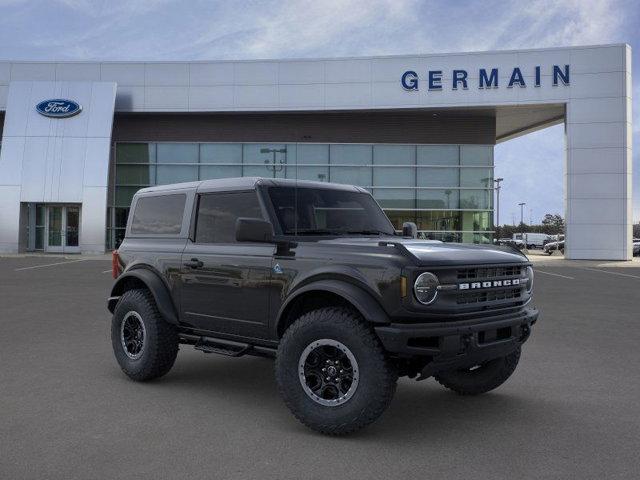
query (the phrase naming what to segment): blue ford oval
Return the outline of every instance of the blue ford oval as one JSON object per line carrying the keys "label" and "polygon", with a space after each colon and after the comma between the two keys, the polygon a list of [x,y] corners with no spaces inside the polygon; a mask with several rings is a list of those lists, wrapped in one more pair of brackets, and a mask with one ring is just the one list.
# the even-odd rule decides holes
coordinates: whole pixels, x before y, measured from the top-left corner
{"label": "blue ford oval", "polygon": [[48,117],[59,118],[64,118],[74,116],[82,111],[82,106],[73,101],[65,99],[49,99],[41,102],[37,104],[36,109],[40,114]]}

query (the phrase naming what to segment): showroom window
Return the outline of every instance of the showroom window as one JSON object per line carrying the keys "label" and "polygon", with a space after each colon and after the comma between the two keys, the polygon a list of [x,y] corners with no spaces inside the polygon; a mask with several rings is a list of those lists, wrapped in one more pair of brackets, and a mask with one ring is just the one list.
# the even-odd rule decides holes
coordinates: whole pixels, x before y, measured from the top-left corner
{"label": "showroom window", "polygon": [[110,190],[110,205],[107,243],[109,248],[115,248],[122,241],[132,198],[136,191],[143,187],[188,181],[247,176],[308,180],[358,185],[368,190],[385,210],[399,231],[405,221],[416,222],[421,237],[453,241],[484,243],[491,241],[493,230],[493,145],[338,144],[300,143],[195,143],[160,142],[156,143],[116,143],[113,180]]}

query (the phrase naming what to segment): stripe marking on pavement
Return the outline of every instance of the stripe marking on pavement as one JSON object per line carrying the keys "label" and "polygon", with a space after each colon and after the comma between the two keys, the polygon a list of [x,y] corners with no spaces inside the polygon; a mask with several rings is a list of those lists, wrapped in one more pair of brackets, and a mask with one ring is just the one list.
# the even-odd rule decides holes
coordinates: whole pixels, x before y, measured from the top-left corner
{"label": "stripe marking on pavement", "polygon": [[636,275],[627,274],[618,272],[613,272],[594,268],[582,267],[582,269],[592,271],[604,273],[621,276],[633,278],[640,279],[640,276]]}
{"label": "stripe marking on pavement", "polygon": [[573,277],[559,274],[545,271],[536,269],[534,269],[535,272],[558,277],[574,280],[575,278]]}
{"label": "stripe marking on pavement", "polygon": [[47,267],[66,264],[73,263],[81,262],[87,260],[85,259],[80,259],[78,260],[74,260],[70,261],[60,262],[49,264],[40,265],[25,267],[15,269],[14,271],[18,271],[34,269]]}

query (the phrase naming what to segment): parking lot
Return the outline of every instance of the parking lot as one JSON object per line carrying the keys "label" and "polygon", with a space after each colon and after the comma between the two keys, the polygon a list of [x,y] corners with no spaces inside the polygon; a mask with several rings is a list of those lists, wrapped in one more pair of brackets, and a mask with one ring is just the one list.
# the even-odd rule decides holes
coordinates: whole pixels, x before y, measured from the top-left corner
{"label": "parking lot", "polygon": [[475,398],[459,397],[429,380],[423,382],[401,379],[392,405],[377,424],[349,438],[327,438],[307,430],[289,413],[276,392],[272,360],[249,357],[236,359],[204,354],[183,345],[174,369],[161,380],[145,384],[133,383],[122,374],[111,353],[108,313],[105,302],[111,282],[108,258],[50,257],[0,257],[0,479],[215,478],[228,479],[411,478],[610,478],[631,479],[640,476],[640,327],[640,263],[623,268],[589,263],[545,262],[536,265],[536,303],[542,314],[513,377],[497,391]]}

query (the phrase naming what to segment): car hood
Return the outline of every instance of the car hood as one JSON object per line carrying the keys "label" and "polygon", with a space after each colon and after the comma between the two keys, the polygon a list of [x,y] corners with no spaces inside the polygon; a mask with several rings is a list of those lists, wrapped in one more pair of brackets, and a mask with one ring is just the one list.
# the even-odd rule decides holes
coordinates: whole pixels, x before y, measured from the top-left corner
{"label": "car hood", "polygon": [[373,247],[378,253],[380,248],[396,248],[410,257],[419,265],[462,265],[522,263],[528,261],[527,257],[512,247],[503,246],[445,243],[437,241],[408,239],[399,237],[362,237],[358,238],[343,237],[327,240],[323,240],[319,243],[348,247]]}

